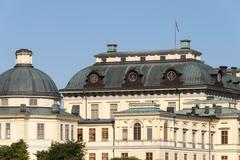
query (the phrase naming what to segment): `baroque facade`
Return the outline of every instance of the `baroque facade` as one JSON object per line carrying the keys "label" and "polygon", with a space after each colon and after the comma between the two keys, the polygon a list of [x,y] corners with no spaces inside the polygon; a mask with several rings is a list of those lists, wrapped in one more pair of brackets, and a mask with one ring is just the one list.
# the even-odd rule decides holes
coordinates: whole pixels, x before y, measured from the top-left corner
{"label": "baroque facade", "polygon": [[[75,140],[86,143],[87,154],[85,159],[94,160],[106,160],[116,157],[129,157],[134,156],[140,159],[153,160],[238,160],[240,156],[240,131],[239,118],[240,112],[239,107],[240,85],[239,70],[235,67],[222,66],[215,68],[204,63],[201,59],[202,52],[191,49],[189,40],[182,40],[180,49],[163,50],[159,51],[129,52],[118,52],[116,44],[109,44],[106,52],[95,55],[96,63],[81,70],[72,77],[65,88],[58,90],[51,78],[40,70],[34,68],[32,64],[32,52],[25,49],[17,50],[16,55],[16,66],[0,75],[0,97],[1,101],[0,114],[0,144],[9,144],[23,138],[28,144],[33,160],[35,151],[46,149],[52,141],[58,141]],[[60,106],[61,95],[63,96],[64,104],[64,110]]]}

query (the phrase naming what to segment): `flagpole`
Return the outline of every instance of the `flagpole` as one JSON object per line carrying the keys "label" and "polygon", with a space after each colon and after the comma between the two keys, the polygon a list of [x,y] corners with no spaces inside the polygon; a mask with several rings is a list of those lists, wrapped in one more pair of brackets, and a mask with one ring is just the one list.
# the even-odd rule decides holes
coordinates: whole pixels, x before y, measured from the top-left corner
{"label": "flagpole", "polygon": [[174,47],[176,50],[176,19],[174,22]]}

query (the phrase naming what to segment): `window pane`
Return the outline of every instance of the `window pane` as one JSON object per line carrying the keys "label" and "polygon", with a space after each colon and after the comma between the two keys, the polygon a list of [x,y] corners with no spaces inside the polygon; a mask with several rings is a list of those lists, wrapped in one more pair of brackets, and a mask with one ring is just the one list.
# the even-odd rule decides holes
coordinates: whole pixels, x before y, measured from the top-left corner
{"label": "window pane", "polygon": [[102,153],[102,160],[108,160],[108,153]]}
{"label": "window pane", "polygon": [[63,124],[60,124],[60,139],[63,140]]}
{"label": "window pane", "polygon": [[67,123],[65,126],[65,140],[69,140],[69,125]]}
{"label": "window pane", "polygon": [[108,141],[108,128],[102,128],[102,141]]}
{"label": "window pane", "polygon": [[42,123],[38,123],[37,126],[37,139],[44,139],[44,124]]}
{"label": "window pane", "polygon": [[164,124],[164,141],[167,141],[168,139],[168,125],[166,121]]}
{"label": "window pane", "polygon": [[78,128],[78,135],[77,133],[78,138],[78,142],[82,142],[83,140],[83,129],[82,128]]}
{"label": "window pane", "polygon": [[10,129],[10,123],[6,123],[6,135],[5,133],[6,139],[10,139],[11,130]]}
{"label": "window pane", "polygon": [[118,111],[118,107],[117,104],[110,104],[110,118],[113,118],[113,114],[112,116],[113,112],[117,112]]}
{"label": "window pane", "polygon": [[98,104],[92,104],[91,107],[91,119],[98,119],[99,118],[98,111],[99,113],[99,109]]}
{"label": "window pane", "polygon": [[95,128],[90,128],[89,131],[89,140],[90,142],[94,142],[95,140],[95,135],[96,137],[95,132]]}
{"label": "window pane", "polygon": [[141,125],[139,123],[135,123],[134,126],[134,140],[141,140]]}
{"label": "window pane", "polygon": [[71,125],[71,140],[74,140],[74,127],[75,126]]}
{"label": "window pane", "polygon": [[96,154],[94,153],[89,153],[89,160],[96,160]]}
{"label": "window pane", "polygon": [[147,140],[152,140],[152,127],[148,127],[147,130]]}
{"label": "window pane", "polygon": [[37,104],[37,99],[35,98],[30,98],[29,101],[30,106],[36,106]]}
{"label": "window pane", "polygon": [[4,98],[1,100],[2,104],[0,105],[4,106],[8,106],[8,99],[6,98]]}
{"label": "window pane", "polygon": [[153,160],[153,153],[151,152],[147,152],[146,155],[146,160]]}
{"label": "window pane", "polygon": [[128,140],[128,130],[129,129],[125,128],[123,129],[122,130],[122,139],[124,140]]}

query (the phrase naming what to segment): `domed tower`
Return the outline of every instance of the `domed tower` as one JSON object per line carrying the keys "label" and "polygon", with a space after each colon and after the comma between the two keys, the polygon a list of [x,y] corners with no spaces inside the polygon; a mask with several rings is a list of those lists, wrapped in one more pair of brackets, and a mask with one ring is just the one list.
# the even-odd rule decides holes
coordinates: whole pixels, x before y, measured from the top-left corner
{"label": "domed tower", "polygon": [[71,113],[65,112],[60,106],[61,97],[55,84],[51,78],[45,73],[33,67],[32,62],[32,51],[25,49],[16,50],[16,65],[12,68],[0,75],[0,145],[8,145],[21,139],[23,139],[28,145],[28,149],[31,159],[36,159],[36,151],[45,150],[50,146],[52,142],[62,142],[76,139],[76,128],[79,117],[77,108]]}
{"label": "domed tower", "polygon": [[16,65],[11,69],[5,72],[0,75],[0,96],[1,106],[19,106],[23,104],[27,106],[32,106],[51,107],[52,105],[60,102],[60,95],[56,86],[53,80],[45,73],[33,67],[32,62],[32,51],[25,49],[21,49],[16,51]]}

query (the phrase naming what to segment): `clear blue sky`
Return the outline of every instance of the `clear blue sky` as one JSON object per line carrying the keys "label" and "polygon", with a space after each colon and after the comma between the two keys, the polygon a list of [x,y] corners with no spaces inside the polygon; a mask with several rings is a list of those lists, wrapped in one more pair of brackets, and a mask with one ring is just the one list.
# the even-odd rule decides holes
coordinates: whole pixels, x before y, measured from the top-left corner
{"label": "clear blue sky", "polygon": [[124,51],[169,49],[174,47],[174,19],[177,19],[180,31],[177,35],[178,40],[187,38],[192,40],[191,47],[202,52],[205,63],[215,66],[223,65],[240,67],[240,0],[199,0],[199,1],[187,0],[102,0],[0,0],[0,72],[3,72],[15,65],[15,50],[22,48],[27,48],[33,51],[34,55],[33,60],[35,67],[42,70],[51,76],[59,88],[65,87],[70,78],[78,71],[83,68],[94,63],[94,59],[93,55],[106,50],[105,44],[112,42],[119,44],[118,50]]}

